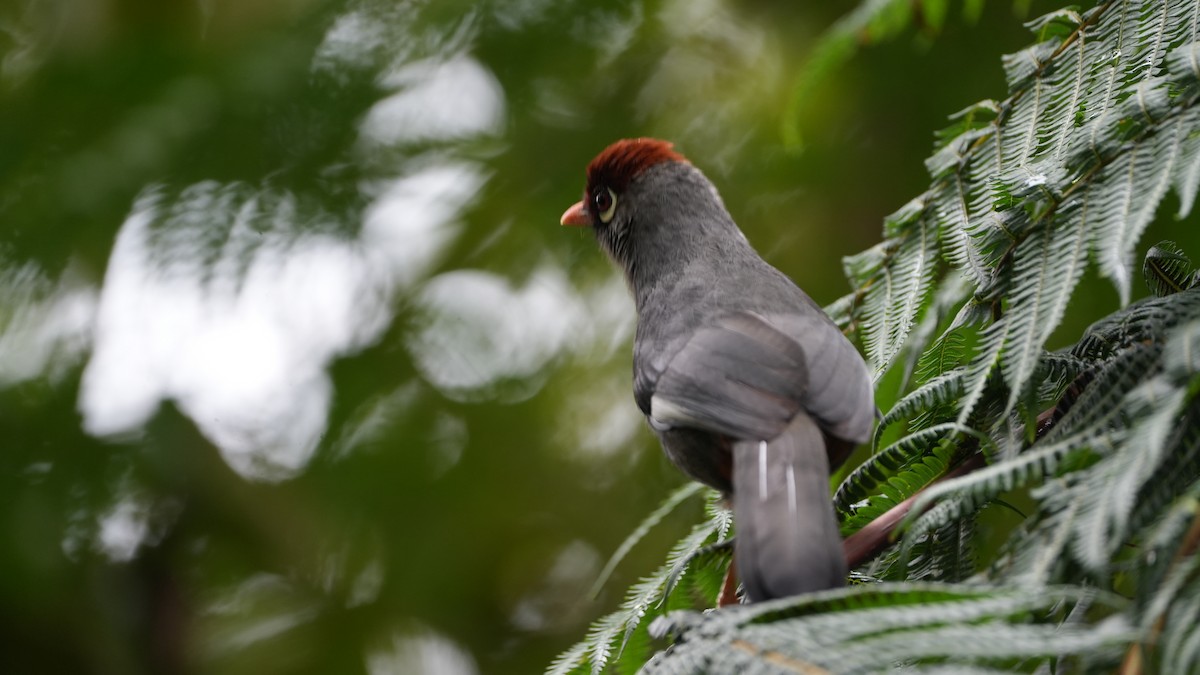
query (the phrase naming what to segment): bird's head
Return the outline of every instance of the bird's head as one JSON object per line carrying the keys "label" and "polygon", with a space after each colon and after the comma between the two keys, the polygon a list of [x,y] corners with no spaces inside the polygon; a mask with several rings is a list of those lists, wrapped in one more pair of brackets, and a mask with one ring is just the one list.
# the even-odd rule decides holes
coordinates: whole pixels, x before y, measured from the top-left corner
{"label": "bird's head", "polygon": [[622,139],[610,145],[590,162],[587,169],[587,182],[583,199],[569,208],[559,221],[566,226],[605,228],[627,228],[634,209],[632,204],[627,206],[622,203],[637,179],[652,167],[667,162],[686,162],[685,157],[674,151],[672,143],[651,138]]}
{"label": "bird's head", "polygon": [[637,286],[640,274],[663,272],[671,267],[670,263],[687,257],[688,251],[700,248],[707,236],[718,232],[742,238],[711,183],[666,141],[648,138],[618,140],[598,154],[587,167],[587,181],[583,199],[566,210],[559,221],[563,226],[592,227],[601,246],[614,262],[625,271],[632,286]]}

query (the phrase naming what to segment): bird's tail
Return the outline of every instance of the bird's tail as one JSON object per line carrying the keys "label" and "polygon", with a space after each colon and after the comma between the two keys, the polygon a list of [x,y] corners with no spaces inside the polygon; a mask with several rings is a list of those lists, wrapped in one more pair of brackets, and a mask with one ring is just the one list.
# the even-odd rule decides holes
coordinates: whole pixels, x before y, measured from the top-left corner
{"label": "bird's tail", "polygon": [[829,465],[822,433],[812,418],[800,411],[780,436],[767,442],[739,441],[733,445],[733,499],[737,530],[736,562],[746,594],[751,601],[767,600],[844,585],[847,571],[842,544],[829,492]]}

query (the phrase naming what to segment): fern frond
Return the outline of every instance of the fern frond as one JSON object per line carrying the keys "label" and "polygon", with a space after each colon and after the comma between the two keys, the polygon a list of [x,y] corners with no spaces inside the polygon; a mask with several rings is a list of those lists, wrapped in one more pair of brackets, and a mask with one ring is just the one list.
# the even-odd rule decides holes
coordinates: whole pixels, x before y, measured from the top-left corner
{"label": "fern frond", "polygon": [[[901,498],[906,498],[914,492],[911,485],[898,480],[897,475],[900,470],[906,468],[941,442],[959,434],[971,436],[985,443],[991,444],[991,439],[972,429],[953,423],[943,423],[920,430],[906,436],[873,455],[851,473],[842,483],[834,497],[835,508],[846,511],[855,502],[870,496],[879,484],[886,481],[903,484],[910,492]],[[917,490],[924,485],[917,485]]]}
{"label": "fern frond", "polygon": [[923,217],[920,204],[911,204],[889,218],[888,228],[903,229],[907,233],[868,283],[868,288],[860,309],[860,320],[862,339],[877,379],[888,369],[901,349],[932,286],[938,252],[936,237],[927,219]]}
{"label": "fern frond", "polygon": [[1112,427],[1121,412],[1120,404],[1126,393],[1140,383],[1146,377],[1157,372],[1161,349],[1159,345],[1150,344],[1133,347],[1125,350],[1108,362],[1100,365],[1092,375],[1092,379],[1081,395],[1058,420],[1041,442],[1048,443],[1073,434],[1096,432]]}
{"label": "fern frond", "polygon": [[1165,393],[1167,399],[1153,403],[1152,413],[1142,418],[1133,428],[1126,443],[1122,444],[1115,453],[1088,470],[1085,476],[1076,489],[1082,509],[1075,527],[1074,552],[1076,559],[1092,570],[1105,570],[1111,557],[1128,536],[1127,523],[1142,487],[1159,467],[1168,448],[1168,437],[1175,428],[1174,422],[1186,400],[1186,392],[1176,390]]}
{"label": "fern frond", "polygon": [[1191,289],[1164,298],[1149,298],[1110,315],[1092,324],[1071,351],[1072,355],[1085,360],[1104,361],[1128,346],[1146,342],[1155,342],[1168,330],[1181,323],[1200,316],[1200,289]]}
{"label": "fern frond", "polygon": [[634,546],[652,529],[683,502],[704,490],[703,483],[689,482],[671,493],[658,508],[646,517],[626,538],[612,555],[592,586],[589,596],[595,598],[615,568]]}
{"label": "fern frond", "polygon": [[[919,381],[924,381],[933,375],[949,369],[963,354],[961,333],[943,328],[952,312],[969,295],[971,286],[962,274],[950,269],[929,295],[927,306],[919,311],[921,318],[912,329],[903,349],[904,365],[900,388],[906,388],[915,373]],[[941,346],[941,352],[936,358],[924,347],[932,342]],[[938,335],[940,329],[943,335]]]}
{"label": "fern frond", "polygon": [[[1108,573],[1121,548],[1147,525],[1169,521],[1178,507],[1180,495],[1188,495],[1200,482],[1200,410],[1190,386],[1197,368],[1191,353],[1200,334],[1200,321],[1173,328],[1164,347],[1136,342],[1126,346],[1124,353],[1106,363],[1079,400],[1038,445],[1059,439],[1068,428],[1081,433],[1102,434],[1108,445],[1088,444],[1079,447],[1091,451],[1091,461],[1076,466],[1073,472],[1033,493],[1040,504],[1040,516],[1010,539],[1005,570],[1011,578],[1042,584],[1067,562],[1075,562],[1097,575]],[[1148,547],[1162,549],[1162,535],[1146,534]],[[1127,311],[1128,316],[1149,316],[1143,312]]]}
{"label": "fern frond", "polygon": [[1129,517],[1129,526],[1138,530],[1150,524],[1159,522],[1181,496],[1193,493],[1200,482],[1200,403],[1194,397],[1184,415],[1178,422],[1175,437],[1170,440],[1171,450],[1152,477],[1146,480]]}
{"label": "fern frond", "polygon": [[856,293],[849,293],[836,300],[823,308],[824,311],[837,326],[844,332],[849,332],[852,320],[852,312],[856,299]]}
{"label": "fern frond", "polygon": [[1149,249],[1144,259],[1143,268],[1143,275],[1149,290],[1156,296],[1161,297],[1185,290],[1200,281],[1196,276],[1191,261],[1183,250],[1173,241],[1162,241]]}
{"label": "fern frond", "polygon": [[1181,598],[1172,604],[1170,611],[1164,618],[1164,629],[1160,639],[1162,656],[1163,672],[1200,672],[1200,633],[1195,629],[1200,622],[1200,589],[1193,583]]}
{"label": "fern frond", "polygon": [[1001,321],[990,325],[983,331],[980,349],[972,363],[968,365],[964,373],[963,384],[963,394],[960,398],[959,412],[957,422],[965,426],[980,400],[990,379],[1000,363],[1003,352],[1009,336],[1010,323]]}
{"label": "fern frond", "polygon": [[955,447],[952,443],[938,443],[897,469],[891,471],[884,480],[878,480],[870,495],[857,501],[853,500],[851,490],[841,496],[846,505],[844,509],[838,508],[838,514],[842,517],[841,530],[843,536],[849,536],[944,475],[948,469]]}
{"label": "fern frond", "polygon": [[[1094,226],[1095,235],[1093,244],[1103,274],[1111,280],[1118,289],[1122,304],[1128,304],[1131,284],[1133,249],[1169,188],[1185,131],[1177,120],[1168,124],[1144,142],[1137,143],[1103,169],[1105,176],[1095,182],[1086,192],[1094,203],[1099,222]],[[1143,83],[1135,93],[1139,114],[1151,114],[1140,106],[1149,105],[1142,97],[1153,96],[1160,110],[1165,102],[1165,87],[1152,88]]]}
{"label": "fern frond", "polygon": [[581,668],[585,665],[588,648],[587,640],[577,643],[554,659],[546,670],[544,675],[572,675],[584,672]]}
{"label": "fern frond", "polygon": [[1194,320],[1173,330],[1167,341],[1163,354],[1163,360],[1164,368],[1172,381],[1178,384],[1186,384],[1200,369],[1200,321]]}
{"label": "fern frond", "polygon": [[[716,542],[694,550],[688,551],[678,557],[670,567],[665,582],[660,605],[671,597],[673,591],[681,579],[688,570],[711,563],[726,563],[720,569],[727,569],[731,551],[728,535],[733,523],[733,513],[725,504],[724,497],[715,490],[709,489],[705,507],[707,519],[714,529]],[[714,585],[702,600],[706,603],[717,597],[718,588]],[[715,577],[721,578],[723,571]]]}
{"label": "fern frond", "polygon": [[964,177],[956,173],[939,186],[934,201],[934,212],[945,259],[969,281],[977,287],[987,285],[993,274],[976,239],[978,225],[972,226],[970,219],[973,209],[969,202],[968,186]]}
{"label": "fern frond", "polygon": [[973,576],[976,572],[975,566],[974,517],[967,517],[957,521],[948,523],[917,542],[909,549],[907,565],[902,579],[912,581],[963,581]]}
{"label": "fern frond", "polygon": [[[966,515],[1002,493],[1037,482],[1054,472],[1067,456],[1082,450],[1106,453],[1121,439],[1113,434],[1095,435],[1085,433],[1059,442],[1031,449],[1012,459],[939,484],[922,493],[918,498],[908,519],[913,522],[906,536],[906,541]],[[923,509],[940,500],[936,506],[923,513]],[[950,495],[953,499],[942,499]]]}
{"label": "fern frond", "polygon": [[665,564],[653,574],[644,578],[631,588],[619,610],[603,617],[592,624],[585,639],[558,657],[552,667],[559,673],[589,672],[595,675],[605,671],[615,659],[622,655],[626,646],[634,637],[635,631],[646,631],[645,620],[649,614],[660,615],[664,612],[663,602],[669,579],[675,586],[688,570],[686,562],[695,558],[697,552],[713,541],[727,524],[721,518],[713,518],[696,525],[691,532],[673,547]]}
{"label": "fern frond", "polygon": [[954,402],[962,395],[964,372],[959,368],[936,376],[905,396],[890,409],[877,424],[872,445],[877,447],[884,432],[888,427],[899,421],[913,418],[922,413]]}
{"label": "fern frond", "polygon": [[[968,352],[966,343],[967,339],[960,327],[951,326],[932,342],[931,346],[922,354],[916,366],[918,382],[925,383],[937,377],[963,365]],[[926,340],[917,342],[918,345],[927,344]]]}
{"label": "fern frond", "polygon": [[1004,370],[1010,393],[1007,408],[1011,409],[1026,387],[1034,371],[1046,340],[1061,321],[1071,296],[1083,273],[1087,252],[1088,204],[1072,203],[1073,207],[1081,211],[1078,218],[1064,218],[1066,231],[1054,231],[1049,226],[1041,228],[1016,249],[1015,281],[1012,305],[1003,320],[1010,323]]}
{"label": "fern frond", "polygon": [[[1200,185],[1200,135],[1193,132],[1187,134],[1181,142],[1180,155],[1177,169],[1173,177],[1173,187],[1180,196],[1180,207],[1176,217],[1183,219],[1191,213],[1195,200],[1197,189]],[[1191,108],[1180,115],[1180,125],[1185,129],[1200,129],[1200,108]],[[1189,50],[1191,58],[1198,58],[1196,53],[1200,53],[1200,46],[1194,43],[1184,47]]]}
{"label": "fern frond", "polygon": [[704,616],[673,617],[676,646],[646,666],[646,673],[704,672],[819,672],[864,673],[893,668],[897,663],[940,665],[953,663],[971,667],[999,665],[1012,658],[1035,659],[1069,655],[1113,658],[1135,631],[1118,616],[1090,625],[1057,625],[1030,620],[1062,604],[1098,600],[1107,609],[1124,606],[1118,598],[1082,593],[1070,588],[1047,588],[1027,591],[947,584],[900,583],[851,588],[751,606]]}

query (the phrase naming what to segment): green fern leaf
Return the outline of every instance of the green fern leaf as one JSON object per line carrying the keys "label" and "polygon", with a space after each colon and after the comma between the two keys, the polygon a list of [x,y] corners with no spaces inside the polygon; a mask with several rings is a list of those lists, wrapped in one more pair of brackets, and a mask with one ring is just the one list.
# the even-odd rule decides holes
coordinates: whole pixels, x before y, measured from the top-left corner
{"label": "green fern leaf", "polygon": [[[952,423],[943,423],[920,430],[908,435],[873,455],[851,473],[842,483],[834,497],[835,507],[842,511],[848,510],[852,503],[869,497],[880,483],[896,479],[900,471],[911,466],[914,461],[930,451],[940,442],[956,434],[970,435],[986,443],[992,443],[989,438],[971,429]],[[910,496],[911,492],[901,498]],[[904,487],[910,487],[906,482]]]}
{"label": "green fern leaf", "polygon": [[[1182,125],[1174,122],[1144,143],[1138,143],[1103,169],[1106,175],[1086,192],[1096,197],[1095,206],[1101,220],[1095,226],[1094,246],[1103,274],[1114,282],[1119,292],[1122,304],[1129,303],[1133,249],[1166,193],[1175,169],[1183,134]],[[1165,100],[1165,86],[1153,89],[1143,85],[1135,93],[1139,112],[1146,114],[1140,106],[1148,103],[1141,98],[1153,94],[1161,107]]]}
{"label": "green fern leaf", "polygon": [[[914,521],[906,535],[906,541],[972,513],[983,504],[1005,492],[1037,482],[1055,471],[1067,456],[1082,450],[1107,451],[1120,439],[1112,434],[1098,437],[1085,433],[1056,443],[1033,448],[1015,458],[939,484],[920,494],[907,520]],[[955,498],[942,501],[927,511],[923,510],[948,495]]]}
{"label": "green fern leaf", "polygon": [[962,395],[964,374],[961,368],[942,373],[926,382],[896,403],[877,423],[872,446],[877,447],[884,432],[888,427],[902,420],[915,418],[919,414],[956,401]]}
{"label": "green fern leaf", "polygon": [[[1180,206],[1177,217],[1181,219],[1186,217],[1191,213],[1195,200],[1197,189],[1200,185],[1200,108],[1191,108],[1181,114],[1179,123],[1182,129],[1189,130],[1181,141],[1180,156],[1177,169],[1173,177],[1173,187],[1180,196]],[[1200,59],[1200,46],[1194,43],[1186,47],[1193,58]]]}
{"label": "green fern leaf", "polygon": [[1080,502],[1083,507],[1077,524],[1074,553],[1079,561],[1093,570],[1104,570],[1112,556],[1128,536],[1127,524],[1139,492],[1159,467],[1169,446],[1168,441],[1181,408],[1187,401],[1186,392],[1162,386],[1152,386],[1154,393],[1144,387],[1132,393],[1133,398],[1150,395],[1164,399],[1153,402],[1147,409],[1154,411],[1134,426],[1128,442],[1120,446],[1115,454],[1089,470],[1078,488]]}
{"label": "green fern leaf", "polygon": [[990,378],[1000,363],[1004,348],[1009,336],[1010,323],[1002,321],[988,326],[982,333],[983,340],[981,348],[974,360],[965,370],[963,381],[963,394],[960,398],[960,405],[957,423],[965,427],[970,417],[983,395]]}
{"label": "green fern leaf", "polygon": [[1143,273],[1148,289],[1155,295],[1161,297],[1182,291],[1197,282],[1190,258],[1172,241],[1162,241],[1152,247],[1146,254],[1143,265]]}
{"label": "green fern leaf", "polygon": [[907,233],[871,281],[861,307],[860,318],[863,341],[872,364],[876,380],[888,369],[901,349],[932,286],[938,253],[936,237],[927,220],[920,214],[920,205],[910,205],[889,219],[889,227],[904,229]]}
{"label": "green fern leaf", "polygon": [[584,641],[575,644],[556,658],[545,672],[545,675],[573,675],[584,672],[582,668],[585,663],[588,647],[588,643]]}
{"label": "green fern leaf", "polygon": [[1066,232],[1055,232],[1049,227],[1042,228],[1016,249],[1016,273],[1013,304],[1004,320],[1011,323],[1004,362],[1006,379],[1010,392],[1008,408],[1012,408],[1036,368],[1043,345],[1061,321],[1071,296],[1082,275],[1086,261],[1087,203],[1071,205],[1079,210],[1079,216],[1068,218],[1076,222],[1066,224]]}
{"label": "green fern leaf", "polygon": [[1113,658],[1135,632],[1118,616],[1086,626],[1031,622],[1030,617],[1065,603],[1087,603],[1107,609],[1125,605],[1120,599],[1063,588],[1017,590],[946,584],[900,583],[843,589],[702,616],[672,616],[672,632],[678,636],[674,648],[648,664],[645,673],[823,672],[864,673],[892,669],[897,663],[936,665],[958,664],[968,667],[988,667],[1012,659],[1041,659],[1073,654],[1082,659]]}
{"label": "green fern leaf", "polygon": [[594,583],[589,594],[593,598],[597,596],[600,590],[607,581],[612,572],[634,546],[652,529],[684,501],[701,492],[704,488],[703,484],[692,482],[682,486],[670,494],[657,509],[647,516],[626,538],[612,555]]}

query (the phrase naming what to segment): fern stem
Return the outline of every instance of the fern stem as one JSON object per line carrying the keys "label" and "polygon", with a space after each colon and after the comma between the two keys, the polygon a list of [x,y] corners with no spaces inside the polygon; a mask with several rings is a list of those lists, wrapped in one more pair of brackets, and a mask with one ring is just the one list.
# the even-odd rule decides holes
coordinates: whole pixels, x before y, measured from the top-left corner
{"label": "fern stem", "polygon": [[954,469],[946,473],[869,523],[857,532],[846,538],[843,543],[843,548],[849,569],[854,569],[868,562],[893,543],[891,535],[908,514],[916,500],[924,491],[942,482],[968,474],[986,465],[983,454],[976,453]]}
{"label": "fern stem", "polygon": [[[843,547],[848,567],[853,570],[868,562],[894,543],[892,535],[908,515],[916,501],[924,493],[938,484],[963,476],[987,466],[986,455],[976,451],[977,447],[972,449],[972,454],[963,462],[928,484],[903,501],[887,511],[844,540]],[[1063,412],[1058,404],[1039,414],[1035,424],[1035,437],[1041,437],[1051,429]]]}

